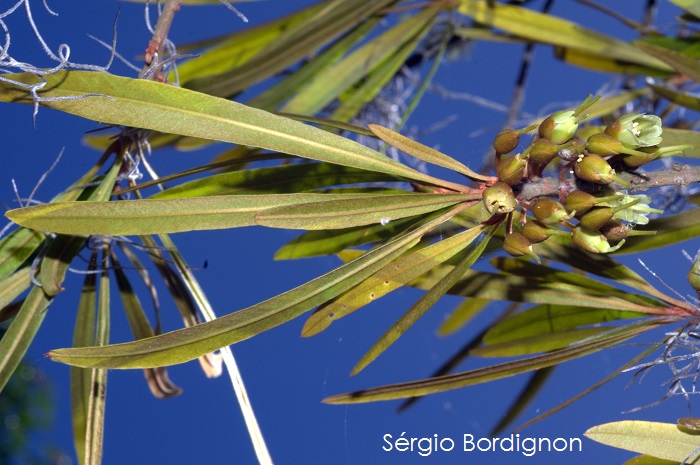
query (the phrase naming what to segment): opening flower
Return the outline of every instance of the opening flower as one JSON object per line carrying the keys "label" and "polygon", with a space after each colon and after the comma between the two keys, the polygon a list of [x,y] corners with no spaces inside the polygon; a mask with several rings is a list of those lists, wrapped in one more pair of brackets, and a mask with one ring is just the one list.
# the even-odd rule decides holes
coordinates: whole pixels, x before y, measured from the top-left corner
{"label": "opening flower", "polygon": [[622,117],[607,127],[605,133],[618,139],[624,145],[629,148],[634,149],[653,146],[660,144],[662,140],[662,121],[657,115],[635,114],[629,114]]}

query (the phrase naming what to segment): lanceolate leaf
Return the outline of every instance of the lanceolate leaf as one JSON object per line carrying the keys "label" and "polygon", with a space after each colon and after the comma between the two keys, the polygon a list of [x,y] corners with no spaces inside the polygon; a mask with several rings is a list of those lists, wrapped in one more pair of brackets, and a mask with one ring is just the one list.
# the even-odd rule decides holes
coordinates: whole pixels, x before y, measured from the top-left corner
{"label": "lanceolate leaf", "polygon": [[362,358],[353,369],[351,374],[355,374],[363,369],[390,346],[438,301],[463,275],[476,261],[482,254],[493,234],[501,223],[488,227],[484,237],[480,239],[479,243],[469,251],[451,271],[434,286],[430,289],[378,340]]}
{"label": "lanceolate leaf", "polygon": [[680,92],[665,86],[651,84],[649,85],[654,91],[654,92],[679,105],[688,109],[697,111],[700,110],[700,98],[685,92]]}
{"label": "lanceolate leaf", "polygon": [[351,313],[369,303],[408,283],[463,250],[480,234],[485,230],[485,226],[478,226],[408,254],[393,262],[389,263],[374,275],[339,297],[322,306],[310,316],[302,330],[302,335],[306,337],[316,334],[327,328],[331,323]]}
{"label": "lanceolate leaf", "polygon": [[575,343],[595,337],[605,333],[611,331],[611,327],[587,327],[560,331],[528,338],[524,338],[477,347],[471,351],[471,355],[482,357],[512,357],[556,350],[565,348]]}
{"label": "lanceolate leaf", "polygon": [[[291,28],[299,27],[303,21],[308,21],[313,15],[317,14],[322,5],[318,4],[283,17],[255,26],[246,28],[226,37],[218,37],[209,43],[216,44],[205,50],[197,57],[190,59],[178,64],[177,73],[181,84],[185,84],[192,79],[215,75],[245,64],[257,53]],[[194,49],[200,49],[208,44],[186,44],[177,48],[180,53]],[[209,0],[189,0],[193,3],[203,3]],[[217,3],[217,0],[208,3]]]}
{"label": "lanceolate leaf", "polygon": [[438,330],[438,335],[445,336],[457,331],[469,322],[476,315],[486,308],[491,302],[491,300],[487,299],[465,298],[459,306],[455,308],[443,322]]}
{"label": "lanceolate leaf", "polygon": [[0,279],[4,279],[14,273],[40,246],[44,240],[43,236],[39,232],[29,229],[21,228],[14,231],[5,237],[0,242]]}
{"label": "lanceolate leaf", "polygon": [[689,57],[668,48],[644,42],[636,42],[635,45],[650,55],[666,63],[677,72],[685,75],[695,81],[700,81],[700,65],[695,58]]}
{"label": "lanceolate leaf", "polygon": [[693,145],[693,148],[684,150],[683,153],[675,156],[690,158],[700,158],[700,132],[692,130],[679,129],[675,128],[664,128],[663,133],[663,139],[662,146],[689,144]]}
{"label": "lanceolate leaf", "polygon": [[76,366],[113,368],[144,368],[168,365],[185,362],[222,347],[241,341],[286,322],[353,287],[399,256],[418,241],[421,236],[457,213],[460,208],[456,207],[444,214],[436,215],[412,230],[368,252],[357,259],[290,291],[248,308],[193,327],[138,341],[101,348],[61,349],[50,352],[51,359]]}
{"label": "lanceolate leaf", "polygon": [[[468,270],[464,278],[448,292],[453,294],[487,299],[545,304],[544,303],[577,306],[585,308],[604,308],[633,311],[645,313],[662,315],[666,314],[666,309],[657,305],[634,303],[622,299],[592,294],[584,288],[569,284],[518,276],[513,276]],[[426,276],[411,283],[419,288],[428,289],[434,285],[449,269],[441,269],[432,276]]]}
{"label": "lanceolate leaf", "polygon": [[[456,185],[416,171],[356,142],[298,122],[230,101],[185,89],[146,80],[124,78],[103,73],[76,71],[63,71],[46,76],[47,83],[38,94],[41,98],[68,97],[72,98],[94,94],[101,95],[70,100],[44,100],[42,105],[104,123],[149,129],[157,131],[258,147],[312,159],[384,173],[454,189]],[[0,101],[31,103],[31,99],[25,90],[3,81],[0,85]],[[30,84],[39,82],[35,76],[25,73],[4,75],[5,79]]]}
{"label": "lanceolate leaf", "polygon": [[352,199],[326,200],[322,198],[317,202],[295,205],[291,205],[268,209],[255,215],[255,220],[258,225],[278,228],[316,230],[323,229],[340,229],[377,223],[386,224],[393,220],[424,214],[454,205],[462,202],[479,200],[480,194],[456,194],[452,195],[432,194],[396,194],[390,195],[369,196]]}
{"label": "lanceolate leaf", "polygon": [[370,124],[369,129],[381,139],[389,144],[410,155],[424,161],[456,171],[464,175],[473,180],[486,181],[491,181],[493,177],[481,175],[473,171],[460,162],[436,150],[419,143],[387,128],[378,125]]}
{"label": "lanceolate leaf", "polygon": [[[443,6],[435,3],[420,13],[407,18],[365,44],[337,63],[314,77],[313,81],[287,103],[281,110],[285,112],[314,114],[324,108],[347,91],[351,95],[341,100],[371,100],[372,94],[359,96],[355,93],[365,94],[369,91],[364,84],[358,89],[351,90],[351,87],[366,78],[365,84],[369,82],[376,93],[381,87],[381,82],[376,82],[378,75],[372,73],[384,64],[392,61],[396,56],[405,57],[414,49],[417,38],[426,32],[426,28],[433,20]],[[332,117],[334,119],[347,120],[359,110],[359,105],[350,103],[351,109],[336,111]],[[388,80],[403,63],[406,59],[400,59],[400,63],[393,63],[393,72],[379,80]]]}
{"label": "lanceolate leaf", "polygon": [[[85,464],[86,439],[88,412],[92,378],[92,370],[83,368],[71,367],[71,409],[73,428],[73,436],[76,454],[80,465]],[[97,263],[97,250],[92,253],[88,266],[89,273],[85,277],[77,312],[73,340],[73,347],[95,346],[96,302],[97,298],[96,277],[95,271]]]}
{"label": "lanceolate leaf", "polygon": [[28,266],[17,271],[10,276],[2,280],[2,284],[0,287],[0,309],[4,308],[27,289],[31,285],[30,274],[32,269]]}
{"label": "lanceolate leaf", "polygon": [[[339,201],[348,201],[352,199],[363,199],[362,201],[381,203],[387,198],[387,194],[325,194],[310,193],[306,194],[289,194],[218,196],[164,200],[153,200],[149,199],[106,202],[68,202],[39,205],[8,211],[6,216],[21,225],[39,230],[78,235],[140,235],[198,230],[223,229],[256,225],[256,214],[270,208],[288,205],[301,209],[303,204]],[[438,209],[441,197],[443,206],[453,204],[465,199],[464,195],[443,196],[428,194],[391,195],[389,201],[396,205],[417,199],[430,206],[423,207],[422,212]],[[274,225],[272,219],[268,225]]]}
{"label": "lanceolate leaf", "polygon": [[[686,460],[700,444],[700,436],[682,431],[676,424],[670,424],[644,421],[628,420],[595,426],[584,432],[585,436],[598,442],[615,447],[667,460],[672,460],[678,463]],[[700,463],[700,457],[695,456],[686,462],[688,465]]]}
{"label": "lanceolate leaf", "polygon": [[2,391],[10,377],[19,364],[40,326],[46,314],[46,310],[52,298],[47,296],[40,287],[34,286],[29,293],[9,327],[0,340],[0,391]]}
{"label": "lanceolate leaf", "polygon": [[374,15],[381,15],[397,0],[331,0],[324,3],[320,12],[309,19],[300,23],[298,27],[290,28],[276,40],[241,66],[226,71],[217,75],[191,81],[187,86],[205,93],[220,96],[231,96],[247,88],[265,78],[280,72],[302,59],[314,54],[325,44]]}
{"label": "lanceolate leaf", "polygon": [[[90,393],[87,412],[85,465],[100,465],[102,460],[104,429],[104,419],[106,400],[107,378],[107,369],[91,369]],[[99,288],[97,302],[97,316],[95,328],[95,343],[100,346],[109,344],[110,322],[110,284],[108,272],[109,263],[105,244],[103,249],[102,270],[99,280]]]}
{"label": "lanceolate leaf", "polygon": [[592,53],[601,54],[610,58],[668,71],[668,67],[661,61],[639,52],[635,47],[610,36],[604,35],[589,29],[583,28],[577,24],[546,14],[539,13],[519,6],[496,3],[489,5],[490,2],[474,0],[460,0],[458,8],[459,12],[472,18],[480,23],[504,30],[512,34],[533,41],[583,50]]}
{"label": "lanceolate leaf", "polygon": [[404,229],[416,219],[405,218],[389,222],[387,225],[374,224],[338,230],[312,230],[304,233],[283,246],[276,252],[274,258],[278,260],[291,259],[338,253],[347,248],[355,246],[388,239]]}
{"label": "lanceolate leaf", "polygon": [[260,194],[267,193],[296,193],[330,186],[374,182],[386,182],[398,180],[390,175],[325,163],[296,163],[269,168],[264,168],[236,171],[217,174],[193,181],[181,184],[175,187],[167,189],[150,197],[158,200],[177,198],[222,195]]}
{"label": "lanceolate leaf", "polygon": [[662,319],[654,321],[648,321],[621,329],[601,339],[545,354],[511,362],[504,363],[460,373],[421,380],[390,385],[334,396],[324,399],[324,403],[335,404],[362,403],[383,400],[390,400],[436,393],[491,381],[559,364],[569,360],[584,356],[606,347],[616,344],[636,335],[668,322]]}

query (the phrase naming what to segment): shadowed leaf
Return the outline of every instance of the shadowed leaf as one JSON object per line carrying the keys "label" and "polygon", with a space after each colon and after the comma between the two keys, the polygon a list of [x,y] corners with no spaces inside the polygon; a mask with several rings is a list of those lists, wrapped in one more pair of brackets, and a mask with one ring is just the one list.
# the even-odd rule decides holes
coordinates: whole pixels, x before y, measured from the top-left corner
{"label": "shadowed leaf", "polygon": [[566,361],[581,357],[626,340],[638,334],[670,322],[666,320],[661,319],[654,321],[649,320],[636,325],[632,325],[615,331],[600,339],[549,353],[515,361],[498,364],[461,373],[390,385],[337,395],[324,399],[324,403],[333,404],[362,403],[383,400],[390,400],[437,393],[504,378],[527,372],[560,364]]}

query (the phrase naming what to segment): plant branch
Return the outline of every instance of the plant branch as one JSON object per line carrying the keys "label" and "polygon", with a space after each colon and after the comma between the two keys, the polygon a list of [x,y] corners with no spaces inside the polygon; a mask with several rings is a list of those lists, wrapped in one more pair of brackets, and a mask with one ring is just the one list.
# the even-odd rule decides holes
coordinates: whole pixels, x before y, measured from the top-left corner
{"label": "plant branch", "polygon": [[[643,191],[658,187],[668,186],[681,187],[700,182],[700,166],[695,166],[675,164],[671,170],[640,173],[622,173],[621,177],[630,181],[631,185],[631,191]],[[560,181],[552,176],[533,180],[522,185],[521,195],[522,200],[531,200],[541,196],[558,196],[562,187],[567,191],[571,191],[574,187],[574,180],[565,180],[566,185],[561,186]],[[615,190],[623,190],[626,188],[616,183],[608,185]]]}
{"label": "plant branch", "polygon": [[[143,68],[139,74],[139,78],[143,78],[153,66],[157,65],[159,60],[163,53],[164,48],[167,41],[168,33],[175,15],[179,11],[181,4],[181,0],[166,0],[165,4],[155,26],[153,36],[149,42],[145,55]],[[150,79],[157,80],[158,73],[152,73]]]}

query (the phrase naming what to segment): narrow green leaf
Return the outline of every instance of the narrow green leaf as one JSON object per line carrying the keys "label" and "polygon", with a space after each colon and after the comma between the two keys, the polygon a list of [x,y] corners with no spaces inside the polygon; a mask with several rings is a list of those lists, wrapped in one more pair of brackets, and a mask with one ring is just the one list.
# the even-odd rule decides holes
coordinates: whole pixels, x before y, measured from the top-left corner
{"label": "narrow green leaf", "polygon": [[663,128],[663,141],[661,146],[666,146],[690,144],[693,145],[693,148],[684,150],[681,154],[675,155],[673,157],[694,158],[700,158],[700,131],[672,128]]}
{"label": "narrow green leaf", "polygon": [[513,274],[518,276],[534,278],[568,284],[579,287],[584,292],[593,295],[614,297],[635,303],[645,305],[656,305],[663,308],[668,306],[660,302],[652,301],[647,297],[633,294],[626,290],[622,290],[607,284],[576,273],[563,271],[555,269],[523,260],[507,257],[498,257],[491,260],[491,264],[496,268],[506,273]]}
{"label": "narrow green leaf", "polygon": [[494,177],[481,175],[473,171],[463,164],[451,157],[408,138],[396,132],[378,125],[370,124],[369,129],[381,139],[392,146],[397,148],[402,151],[421,160],[456,171],[464,175],[473,180],[484,181],[491,181]]}
{"label": "narrow green leaf", "polygon": [[471,352],[471,355],[482,357],[513,357],[551,351],[565,348],[573,344],[605,333],[611,331],[611,327],[594,327],[590,328],[580,328],[555,332],[551,331],[547,334],[526,338],[520,338],[503,342],[495,343],[474,348]]}
{"label": "narrow green leaf", "polygon": [[640,52],[634,46],[615,38],[582,27],[578,24],[558,18],[552,15],[540,13],[518,6],[495,3],[491,5],[487,1],[465,0],[459,0],[458,11],[480,23],[494,27],[531,41],[582,50],[592,53],[600,54],[610,58],[633,63],[666,71],[668,67],[664,62]]}
{"label": "narrow green leaf", "polygon": [[395,259],[416,243],[422,235],[449,219],[459,211],[457,207],[440,215],[433,215],[432,219],[384,244],[373,249],[357,259],[294,289],[248,308],[193,327],[138,341],[101,348],[59,349],[50,352],[49,356],[54,360],[76,366],[111,368],[145,368],[169,365],[188,361],[220,348],[240,341],[282,324],[352,288]]}
{"label": "narrow green leaf", "polygon": [[395,194],[374,196],[370,194],[364,197],[338,200],[330,198],[326,200],[321,197],[317,202],[271,208],[255,215],[256,224],[263,226],[279,228],[315,230],[324,229],[341,229],[369,224],[386,224],[393,220],[425,214],[464,202],[476,200],[481,197],[477,194]]}
{"label": "narrow green leaf", "polygon": [[591,70],[619,74],[633,74],[665,78],[671,74],[670,70],[662,70],[658,68],[651,67],[629,62],[622,61],[614,57],[611,57],[604,53],[596,53],[575,48],[565,47],[555,47],[555,56],[569,64]]}
{"label": "narrow green leaf", "polygon": [[44,239],[42,235],[38,232],[30,229],[19,228],[0,240],[0,280],[5,279],[13,273],[31,256],[39,249]]}
{"label": "narrow green leaf", "polygon": [[648,43],[639,41],[634,44],[646,53],[667,64],[673,69],[679,73],[684,75],[695,81],[700,81],[700,65],[695,58],[689,57],[671,49]]}
{"label": "narrow green leaf", "polygon": [[397,179],[389,175],[336,165],[324,163],[298,163],[268,168],[262,168],[215,174],[204,178],[180,184],[172,188],[166,189],[149,198],[158,200],[190,197],[197,197],[223,195],[244,195],[272,193],[297,193],[329,186],[354,184],[359,183],[396,181]]}
{"label": "narrow green leaf", "polygon": [[494,344],[541,336],[568,330],[583,326],[632,318],[639,318],[647,316],[643,313],[606,309],[608,308],[592,309],[584,309],[574,306],[548,304],[531,307],[500,322],[490,328],[482,340],[487,344]]}
{"label": "narrow green leaf", "polygon": [[576,402],[605,384],[615,378],[625,370],[639,363],[664,345],[665,341],[661,341],[651,345],[646,349],[606,376],[587,388],[554,407],[540,414],[517,427],[513,432],[517,432],[554,414],[562,410],[566,407]]}
{"label": "narrow green leaf", "polygon": [[[470,270],[460,282],[450,290],[450,294],[488,299],[543,304],[556,304],[576,306],[587,308],[603,308],[634,311],[649,314],[655,314],[662,315],[666,314],[666,309],[655,305],[634,303],[614,297],[592,295],[579,287],[564,283],[552,282],[525,277],[481,272]],[[450,271],[448,267],[438,268],[434,270],[433,275],[425,275],[411,284],[422,289],[429,289],[445,274]]]}
{"label": "narrow green leaf", "polygon": [[437,393],[500,379],[543,368],[560,364],[566,361],[581,357],[626,340],[636,335],[669,322],[666,320],[645,321],[637,325],[624,328],[599,340],[520,360],[498,364],[461,373],[373,388],[355,392],[337,395],[324,399],[323,403],[334,404],[362,403],[383,400],[390,400]]}
{"label": "narrow green leaf", "polygon": [[648,84],[650,88],[654,90],[655,93],[664,97],[670,101],[688,109],[697,111],[700,110],[700,98],[686,92],[681,92],[662,85]]}
{"label": "narrow green leaf", "polygon": [[[383,37],[375,39],[366,45],[372,55],[376,55],[377,47],[383,47],[381,54],[386,54],[386,59],[373,69],[362,79],[355,83],[354,87],[347,90],[340,98],[340,104],[332,113],[331,118],[337,120],[348,121],[357,116],[365,105],[371,103],[384,88],[396,75],[406,63],[409,58],[416,50],[425,36],[432,28],[438,14],[443,7],[436,2],[432,7],[425,8],[423,12],[403,21],[390,32],[398,32],[393,43],[384,47],[379,43]],[[402,29],[407,32],[402,34],[398,29]],[[325,82],[334,82],[327,78]],[[368,57],[366,61],[370,61],[372,57]],[[336,71],[343,73],[341,69]]]}
{"label": "narrow green leaf", "polygon": [[349,30],[353,29],[370,17],[376,15],[382,16],[389,11],[387,7],[398,2],[395,0],[331,0],[323,3],[321,10],[310,18],[300,22],[298,27],[291,28],[241,66],[225,71],[220,74],[190,81],[187,86],[207,94],[228,97],[249,88],[255,83],[286,69],[298,61],[313,55],[325,44]]}
{"label": "narrow green leaf", "polygon": [[[248,27],[224,37],[218,37],[210,42],[211,46],[202,52],[198,57],[178,63],[177,72],[181,84],[186,86],[187,82],[194,79],[216,75],[245,64],[265,47],[272,43],[288,30],[297,27],[319,13],[323,5],[317,4],[312,6],[252,27]],[[186,44],[177,48],[181,53],[190,50],[198,49],[210,44]],[[197,0],[196,3],[204,3],[205,0]]]}
{"label": "narrow green leaf", "polygon": [[17,271],[2,281],[2,285],[0,287],[0,309],[4,308],[27,289],[31,284],[30,274],[32,269],[28,266]]}
{"label": "narrow green leaf", "polygon": [[[70,373],[71,377],[70,383],[71,387],[71,408],[73,431],[73,440],[79,465],[86,464],[85,456],[86,448],[86,437],[88,425],[88,416],[92,377],[92,370],[83,368],[71,367]],[[77,310],[73,339],[73,347],[95,346],[96,305],[97,295],[96,280],[97,250],[93,250],[88,266],[88,273],[85,277]]]}
{"label": "narrow green leaf", "polygon": [[[458,190],[463,187],[416,171],[356,142],[311,126],[237,103],[186,89],[145,80],[124,78],[103,73],[76,71],[63,71],[46,76],[47,83],[38,93],[40,97],[78,97],[93,93],[101,96],[81,98],[77,100],[45,100],[42,105],[104,123],[143,128],[163,132],[252,146],[303,157],[383,173]],[[0,101],[33,103],[26,91],[3,80],[0,84]],[[30,84],[39,82],[35,76],[25,73],[4,75],[6,80]]]}
{"label": "narrow green leaf", "polygon": [[[309,193],[305,194],[282,194],[227,196],[218,196],[164,200],[153,200],[149,199],[106,202],[67,202],[38,205],[6,212],[6,216],[19,224],[39,230],[78,235],[141,235],[199,230],[221,229],[256,225],[255,216],[258,212],[275,207],[335,200],[384,198],[387,194],[328,194]],[[424,194],[432,197],[433,202],[438,196]]]}
{"label": "narrow green leaf", "polygon": [[[587,430],[584,435],[592,440],[615,447],[663,459],[679,462],[685,461],[695,450],[700,444],[700,436],[683,432],[674,424],[633,420],[627,420],[595,426]],[[688,465],[700,463],[700,457],[695,456],[686,462]]]}
{"label": "narrow green leaf", "polygon": [[385,333],[368,351],[355,366],[350,375],[357,374],[374,360],[402,335],[441,298],[445,295],[450,288],[455,284],[483,253],[489,241],[501,223],[488,227],[485,235],[474,248],[470,250],[450,272],[430,289],[395,323]]}
{"label": "narrow green leaf", "polygon": [[46,314],[46,310],[52,299],[44,293],[41,288],[34,286],[29,293],[9,327],[0,340],[0,393],[4,388],[7,382],[21,361],[27,349],[31,343]]}
{"label": "narrow green leaf", "polygon": [[[397,53],[406,42],[410,42],[416,35],[424,31],[425,25],[433,20],[443,6],[435,3],[418,14],[410,16],[382,34],[368,42],[334,65],[323,72],[315,76],[313,81],[285,104],[281,111],[285,112],[314,114],[320,111],[383,63]],[[346,119],[334,114],[333,119]]]}
{"label": "narrow green leaf", "polygon": [[485,230],[485,226],[481,225],[410,253],[387,265],[368,279],[339,297],[323,305],[309,317],[302,330],[302,336],[307,337],[317,334],[325,329],[333,322],[349,314],[375,300],[405,285],[461,251]]}
{"label": "narrow green leaf", "polygon": [[491,300],[485,299],[465,298],[460,305],[451,312],[447,319],[443,322],[438,330],[438,335],[445,336],[453,333],[460,329],[470,321],[475,316],[483,310],[491,303]]}
{"label": "narrow green leaf", "polygon": [[385,240],[394,236],[414,222],[415,218],[405,218],[389,222],[387,225],[373,224],[351,228],[330,230],[313,230],[303,233],[280,248],[275,254],[274,260],[285,260],[338,253],[347,248],[364,244]]}
{"label": "narrow green leaf", "polygon": [[[88,405],[85,444],[85,465],[101,465],[103,449],[104,419],[107,383],[107,370],[97,368],[91,370],[90,392]],[[107,247],[106,242],[103,247],[102,271],[99,278],[99,286],[97,302],[97,318],[95,328],[95,342],[99,347],[109,344],[110,316],[110,284],[108,272],[109,266]]]}
{"label": "narrow green leaf", "polygon": [[[288,101],[302,89],[310,85],[314,80],[316,76],[322,73],[337,62],[360,42],[383,18],[379,15],[375,15],[358,24],[344,35],[326,48],[311,60],[304,62],[300,68],[269,89],[256,96],[246,103],[250,106],[267,110],[273,110],[281,106]],[[300,120],[324,125],[323,118],[316,118],[310,117],[313,113],[310,108],[296,107],[303,112],[299,114],[280,112],[275,113],[293,119],[304,118]],[[348,129],[354,132],[356,129]]]}

